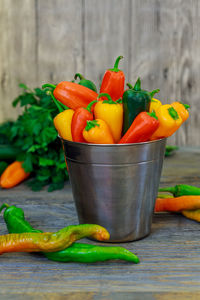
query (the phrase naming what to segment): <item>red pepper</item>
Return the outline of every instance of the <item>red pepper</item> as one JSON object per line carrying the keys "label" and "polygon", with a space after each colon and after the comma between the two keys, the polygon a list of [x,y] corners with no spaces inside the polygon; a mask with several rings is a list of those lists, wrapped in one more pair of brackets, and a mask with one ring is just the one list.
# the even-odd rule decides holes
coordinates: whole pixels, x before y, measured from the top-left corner
{"label": "red pepper", "polygon": [[150,113],[146,112],[140,112],[136,117],[131,125],[125,134],[118,143],[118,144],[127,143],[132,143],[145,142],[149,140],[152,135],[157,129],[159,126],[159,122],[154,112]]}
{"label": "red pepper", "polygon": [[92,101],[97,98],[98,94],[92,90],[86,87],[73,82],[63,81],[56,86],[51,84],[47,84],[43,85],[43,88],[48,87],[54,88],[53,94],[55,98],[66,106],[74,110],[75,110],[80,107],[87,107],[88,104]]}
{"label": "red pepper", "polygon": [[90,102],[88,106],[85,108],[81,107],[77,109],[76,110],[72,118],[71,129],[72,136],[72,140],[75,142],[85,142],[87,143],[83,137],[83,131],[87,124],[88,119],[89,120],[93,120],[93,114],[91,111],[91,109],[94,103],[98,101],[97,100],[93,100],[95,101]]}
{"label": "red pepper", "polygon": [[[124,90],[125,77],[124,73],[120,70],[118,69],[118,65],[121,58],[123,58],[123,56],[119,56],[116,60],[113,69],[109,69],[105,72],[101,85],[100,89],[100,93],[107,93],[111,96],[112,100],[116,101],[117,100],[122,97]],[[102,97],[103,100],[108,100],[104,97]]]}

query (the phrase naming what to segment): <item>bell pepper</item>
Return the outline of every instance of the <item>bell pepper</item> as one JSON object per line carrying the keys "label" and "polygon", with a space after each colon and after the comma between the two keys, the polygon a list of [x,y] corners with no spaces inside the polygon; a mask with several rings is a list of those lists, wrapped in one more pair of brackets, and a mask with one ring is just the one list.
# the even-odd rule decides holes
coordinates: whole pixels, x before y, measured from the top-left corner
{"label": "bell pepper", "polygon": [[111,132],[109,127],[106,122],[100,119],[98,119],[91,121],[87,121],[87,124],[84,130],[83,131],[83,136],[85,140],[89,143],[102,144],[114,144],[114,140]]}
{"label": "bell pepper", "polygon": [[156,113],[160,124],[158,128],[154,133],[151,138],[151,140],[153,140],[171,136],[181,125],[182,123],[182,119],[178,113],[171,105],[167,104],[163,105],[162,105],[157,109]]}
{"label": "bell pepper", "polygon": [[134,88],[131,84],[127,84],[129,88],[129,89],[124,92],[122,100],[123,106],[124,115],[123,130],[123,135],[127,131],[138,114],[144,111],[149,112],[150,105],[151,99],[154,95],[155,93],[159,92],[159,89],[149,92],[141,89],[141,82],[140,78],[138,78],[134,86]]}
{"label": "bell pepper", "polygon": [[88,120],[93,120],[93,114],[91,111],[92,105],[98,101],[96,100],[94,100],[85,108],[82,107],[77,109],[74,114],[72,120],[71,124],[72,140],[75,142],[86,142],[86,141],[83,137],[83,131],[86,125]]}
{"label": "bell pepper", "polygon": [[54,97],[60,102],[64,104],[66,106],[74,110],[75,110],[80,107],[87,107],[88,104],[92,101],[97,98],[98,94],[92,90],[82,85],[73,82],[63,81],[56,86],[51,84],[44,84],[41,88],[49,87],[54,89],[53,92]]}
{"label": "bell pepper", "polygon": [[97,98],[97,99],[102,98],[103,95],[105,97],[109,100],[98,101],[96,105],[95,106],[94,111],[95,119],[100,119],[105,121],[109,127],[110,129],[115,142],[116,143],[120,140],[121,136],[123,121],[123,107],[120,99],[116,101],[113,101],[111,97],[106,93],[100,93]]}
{"label": "bell pepper", "polygon": [[188,110],[190,107],[190,105],[181,103],[181,102],[176,101],[176,102],[171,103],[172,107],[176,110],[182,119],[183,123],[184,122],[188,119],[189,115],[189,111]]}
{"label": "bell pepper", "polygon": [[71,125],[72,119],[74,112],[74,110],[70,109],[61,103],[58,102],[51,91],[49,91],[49,93],[51,96],[59,111],[59,114],[56,115],[53,120],[54,125],[60,136],[61,137],[64,139],[72,141]]}
{"label": "bell pepper", "polygon": [[75,81],[78,77],[80,80],[78,83],[78,84],[86,87],[94,91],[95,92],[97,92],[97,89],[94,83],[91,81],[87,79],[85,79],[83,75],[79,73],[76,73],[74,77]]}
{"label": "bell pepper", "polygon": [[[123,57],[124,56],[118,56],[115,62],[114,67],[114,68],[106,70],[106,71],[103,77],[100,89],[100,93],[108,93],[111,97],[113,101],[115,101],[122,97],[124,90],[125,76],[123,72],[124,71],[119,70],[118,66],[119,62]],[[105,100],[107,99],[105,98],[101,98]]]}
{"label": "bell pepper", "polygon": [[11,188],[17,185],[26,179],[30,176],[30,173],[26,172],[22,166],[23,162],[16,161],[12,163],[5,169],[0,178],[0,186],[3,188]]}
{"label": "bell pepper", "polygon": [[132,124],[129,128],[125,134],[118,143],[119,144],[130,143],[134,143],[145,142],[149,140],[152,135],[157,129],[159,125],[159,122],[157,117],[154,112],[150,113],[146,112],[142,112],[137,115]]}
{"label": "bell pepper", "polygon": [[150,112],[155,111],[155,113],[158,108],[159,107],[162,105],[161,101],[157,100],[159,99],[152,98],[150,104],[149,112],[152,113]]}

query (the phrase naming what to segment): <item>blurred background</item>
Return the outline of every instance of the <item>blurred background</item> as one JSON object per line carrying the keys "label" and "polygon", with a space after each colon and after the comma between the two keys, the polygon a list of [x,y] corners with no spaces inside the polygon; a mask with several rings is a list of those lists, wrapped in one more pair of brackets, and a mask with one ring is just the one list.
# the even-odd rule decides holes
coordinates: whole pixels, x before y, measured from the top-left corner
{"label": "blurred background", "polygon": [[160,88],[160,93],[155,96],[164,103],[170,103],[177,100],[191,105],[190,117],[174,135],[169,140],[169,144],[195,146],[200,146],[200,119],[199,115],[200,105],[200,0],[74,0],[0,0],[0,122],[16,119],[20,112],[20,108],[13,108],[11,103],[21,92],[18,83],[24,83],[31,88],[40,87],[45,83],[57,83],[64,80],[72,80],[76,72],[82,73],[87,78],[95,82],[99,86],[105,70],[112,67],[117,56],[123,55],[124,59],[120,63],[120,67],[125,73],[127,82],[134,83],[139,76],[142,81],[142,88],[149,90]]}

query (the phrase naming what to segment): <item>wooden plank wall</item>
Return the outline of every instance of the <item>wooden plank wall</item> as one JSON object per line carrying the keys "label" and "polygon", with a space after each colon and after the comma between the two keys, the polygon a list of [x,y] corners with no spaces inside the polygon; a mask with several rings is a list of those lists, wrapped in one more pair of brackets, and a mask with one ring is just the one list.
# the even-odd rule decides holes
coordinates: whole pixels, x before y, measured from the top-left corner
{"label": "wooden plank wall", "polygon": [[64,80],[71,80],[76,71],[82,73],[89,78],[94,80],[98,86],[106,68],[112,67],[115,58],[119,55],[123,55],[124,59],[119,66],[126,72],[127,81],[133,82],[140,76],[145,89],[161,88],[159,99],[164,103],[180,100],[191,105],[191,117],[168,142],[172,144],[200,146],[200,135],[199,131],[200,123],[199,113],[200,109],[200,6],[199,0],[89,0],[0,0],[0,6],[0,107],[0,122],[9,119],[14,119],[20,113],[20,109],[12,109],[11,104],[12,100],[19,94],[20,90],[18,84],[22,82],[33,88],[47,82],[55,83]]}

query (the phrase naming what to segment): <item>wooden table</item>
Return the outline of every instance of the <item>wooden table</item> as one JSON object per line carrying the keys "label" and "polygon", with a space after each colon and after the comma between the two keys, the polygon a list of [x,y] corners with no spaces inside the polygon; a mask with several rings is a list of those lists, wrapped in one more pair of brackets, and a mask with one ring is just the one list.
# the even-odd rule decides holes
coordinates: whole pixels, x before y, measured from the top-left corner
{"label": "wooden table", "polygon": [[[17,253],[5,254],[0,257],[0,299],[67,299],[89,299],[128,299],[175,299],[200,299],[200,245],[199,238],[200,224],[177,214],[162,213],[154,216],[151,235],[139,241],[120,244],[140,256],[141,263],[137,265],[121,261],[113,261],[101,263],[84,264],[76,263],[59,263],[47,260],[42,254]],[[0,190],[1,203],[5,202],[22,207],[29,222],[36,228],[48,231],[55,231],[70,224],[78,223],[70,186],[68,182],[64,189],[50,193],[45,190],[41,192],[33,192],[23,184],[10,190]],[[200,149],[190,148],[181,148],[171,157],[165,158],[160,186],[165,186],[184,183],[200,186]],[[1,216],[1,234],[7,233],[6,227]],[[84,240],[84,242],[93,243],[90,241]]]}

